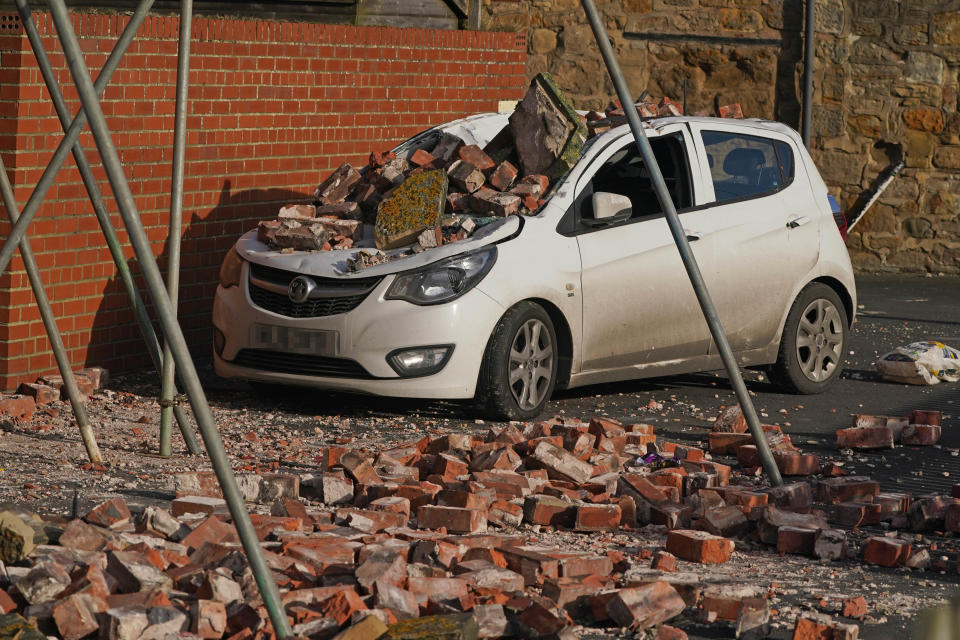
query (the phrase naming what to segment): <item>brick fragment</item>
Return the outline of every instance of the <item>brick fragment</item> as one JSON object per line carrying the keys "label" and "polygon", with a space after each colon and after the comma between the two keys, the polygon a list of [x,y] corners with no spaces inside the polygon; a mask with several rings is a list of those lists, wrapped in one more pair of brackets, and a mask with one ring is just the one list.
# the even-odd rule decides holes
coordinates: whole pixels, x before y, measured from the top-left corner
{"label": "brick fragment", "polygon": [[793,640],[858,640],[859,626],[834,621],[830,616],[812,612],[804,612],[797,618],[794,629]]}
{"label": "brick fragment", "polygon": [[912,446],[928,446],[936,444],[939,440],[941,436],[941,425],[911,424],[903,428],[901,439],[902,444]]}
{"label": "brick fragment", "polygon": [[101,529],[94,527],[79,519],[74,519],[68,523],[59,539],[59,544],[72,550],[88,552],[99,551],[106,547],[109,539],[106,533]]}
{"label": "brick fragment", "polygon": [[345,163],[340,166],[325,180],[317,187],[314,193],[314,197],[323,205],[342,202],[350,192],[354,186],[362,180],[361,175],[350,165]]}
{"label": "brick fragment", "polygon": [[811,475],[816,474],[820,472],[820,461],[818,456],[811,454],[789,453],[774,453],[773,458],[782,475],[788,476]]}
{"label": "brick fragment", "polygon": [[503,526],[508,526],[517,527],[522,523],[523,517],[523,507],[519,505],[501,500],[496,500],[490,506],[488,512],[488,523]]}
{"label": "brick fragment", "polygon": [[506,191],[510,189],[517,177],[518,173],[518,168],[508,161],[502,161],[491,174],[489,180],[491,186],[499,191]]}
{"label": "brick fragment", "polygon": [[842,599],[842,614],[844,617],[864,619],[868,611],[867,604],[865,597],[861,595],[856,597],[846,598]]}
{"label": "brick fragment", "polygon": [[381,480],[371,464],[368,460],[356,452],[349,451],[342,455],[339,462],[354,481],[360,484],[368,485],[379,484]]}
{"label": "brick fragment", "polygon": [[735,545],[732,540],[701,531],[678,529],[668,532],[666,546],[667,551],[684,560],[701,563],[724,563],[728,561]]}
{"label": "brick fragment", "polygon": [[386,582],[376,582],[374,603],[377,608],[388,609],[399,621],[419,617],[419,607],[416,597],[413,593]]}
{"label": "brick fragment", "polygon": [[651,568],[657,570],[668,572],[675,572],[677,569],[677,558],[671,553],[661,550],[655,553],[651,561]]}
{"label": "brick fragment", "polygon": [[117,582],[117,588],[122,594],[155,589],[166,591],[172,588],[173,582],[170,576],[159,569],[145,556],[131,551],[110,551],[107,555],[107,571]]}
{"label": "brick fragment", "polygon": [[42,406],[59,400],[59,390],[51,386],[38,383],[22,383],[17,390],[17,394],[33,398],[33,400],[36,406]]}
{"label": "brick fragment", "polygon": [[911,528],[916,531],[922,531],[929,532],[944,529],[947,510],[951,505],[960,505],[960,499],[943,497],[938,495],[919,497],[912,502],[907,513],[907,518]]}
{"label": "brick fragment", "polygon": [[15,395],[0,397],[0,415],[7,416],[18,421],[26,421],[31,419],[35,412],[36,408],[36,403],[32,397],[24,395],[15,394]]}
{"label": "brick fragment", "polygon": [[763,506],[757,525],[758,533],[762,542],[772,545],[777,543],[779,527],[790,526],[813,530],[830,528],[823,515],[817,514],[797,513],[784,510],[774,505]]}
{"label": "brick fragment", "polygon": [[495,190],[482,187],[472,194],[471,208],[476,212],[482,214],[503,217],[519,213],[519,209],[521,204],[521,198],[513,194],[495,191]]}
{"label": "brick fragment", "polygon": [[53,603],[52,614],[61,637],[65,640],[78,640],[100,629],[96,614],[107,609],[106,604],[102,599],[85,594],[77,593]]}
{"label": "brick fragment", "polygon": [[745,418],[739,405],[734,405],[723,408],[716,418],[711,431],[726,433],[738,433],[740,434],[748,432],[748,426]]}
{"label": "brick fragment", "polygon": [[745,534],[749,527],[749,524],[746,517],[743,512],[739,507],[733,505],[716,508],[711,508],[704,511],[703,517],[707,531],[715,535],[726,537],[735,537]]}
{"label": "brick fragment", "polygon": [[893,447],[894,441],[894,432],[889,426],[878,426],[876,427],[857,427],[838,430],[836,434],[837,438],[837,446],[841,448],[872,449]]}
{"label": "brick fragment", "polygon": [[817,532],[816,530],[807,529],[789,526],[783,526],[778,529],[777,550],[781,555],[787,554],[813,555],[814,547]]}
{"label": "brick fragment", "polygon": [[548,442],[540,442],[530,457],[547,470],[548,474],[552,477],[577,483],[586,482],[593,474],[594,470],[591,465],[583,461],[564,449]]}
{"label": "brick fragment", "polygon": [[476,533],[486,531],[487,525],[486,514],[480,510],[426,505],[420,507],[417,511],[417,518],[420,528],[437,529],[443,527],[452,533]]}
{"label": "brick fragment", "polygon": [[909,424],[924,425],[941,426],[942,420],[942,414],[940,411],[932,410],[913,410],[908,418]]}
{"label": "brick fragment", "polygon": [[545,495],[534,495],[525,498],[523,508],[523,520],[531,524],[547,525],[568,527],[573,524],[576,514],[574,505],[567,501]]}
{"label": "brick fragment", "polygon": [[493,168],[495,164],[491,158],[477,145],[463,145],[457,152],[460,159],[471,164],[481,171]]}
{"label": "brick fragment", "polygon": [[741,107],[739,103],[734,103],[732,104],[718,107],[718,116],[722,118],[729,118],[742,119],[743,115]]}
{"label": "brick fragment", "polygon": [[907,541],[894,538],[880,537],[870,537],[863,543],[863,558],[865,562],[888,567],[903,566],[910,556],[911,544]]}
{"label": "brick fragment", "polygon": [[635,630],[648,628],[669,620],[682,613],[687,605],[673,587],[663,580],[637,587],[621,589],[606,603],[606,612],[618,624]]}
{"label": "brick fragment", "polygon": [[872,502],[874,498],[879,492],[879,484],[868,477],[862,476],[846,476],[840,477],[823,479],[817,485],[817,497],[819,502],[830,504],[836,504],[840,502],[851,502],[855,501]]}
{"label": "brick fragment", "polygon": [[17,590],[30,605],[41,605],[55,600],[71,583],[70,576],[62,566],[51,560],[45,560],[36,565],[27,573],[14,581]]}
{"label": "brick fragment", "polygon": [[816,532],[814,541],[813,552],[814,557],[823,560],[836,560],[845,558],[847,554],[846,535],[844,531],[836,529],[821,529]]}
{"label": "brick fragment", "polygon": [[198,549],[206,542],[229,543],[239,543],[239,538],[233,525],[225,523],[216,516],[212,515],[207,518],[182,540],[182,544],[186,546],[190,549]]}
{"label": "brick fragment", "polygon": [[483,185],[486,179],[482,172],[477,167],[466,161],[462,160],[458,160],[451,165],[447,171],[447,175],[451,185],[460,192],[469,194],[473,194],[479,190]]}
{"label": "brick fragment", "polygon": [[201,514],[212,515],[214,514],[225,517],[229,517],[229,511],[225,500],[221,498],[217,498],[202,496],[182,496],[184,497],[175,498],[171,504],[172,515],[175,517],[187,514]]}
{"label": "brick fragment", "polygon": [[227,627],[227,618],[226,609],[223,603],[210,600],[200,600],[194,602],[191,608],[191,616],[192,620],[191,631],[203,639],[217,639],[222,637]]}
{"label": "brick fragment", "polygon": [[578,531],[612,531],[618,528],[621,518],[621,510],[619,506],[615,504],[605,505],[583,505],[576,507],[575,525],[574,528]]}

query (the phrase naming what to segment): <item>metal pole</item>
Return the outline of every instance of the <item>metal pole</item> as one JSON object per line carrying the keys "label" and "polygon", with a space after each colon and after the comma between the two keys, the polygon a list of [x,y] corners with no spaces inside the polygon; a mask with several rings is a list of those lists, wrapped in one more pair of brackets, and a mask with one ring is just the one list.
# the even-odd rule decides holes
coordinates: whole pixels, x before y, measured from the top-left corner
{"label": "metal pole", "polygon": [[[63,387],[67,392],[89,460],[95,464],[101,464],[102,458],[85,407],[74,376],[69,358],[43,285],[39,270],[27,237],[19,243],[20,252],[41,317],[63,381]],[[15,223],[19,216],[12,186],[6,173],[2,158],[0,158],[0,192],[11,223]]]}
{"label": "metal pole", "polygon": [[815,0],[805,0],[805,58],[804,65],[802,115],[802,139],[805,146],[809,151],[811,140],[811,118],[813,94],[813,74],[815,47]]}
{"label": "metal pole", "polygon": [[[181,0],[177,85],[176,90],[172,176],[168,246],[167,289],[174,315],[177,311],[179,283],[185,146],[186,142],[186,124],[192,14],[192,0]],[[159,452],[161,456],[169,456],[171,452],[171,416],[175,400],[175,366],[168,343],[164,343],[160,400],[161,412]]]}
{"label": "metal pole", "polygon": [[293,634],[284,611],[278,590],[268,567],[211,413],[181,330],[169,299],[149,241],[140,220],[140,216],[92,83],[75,33],[63,0],[47,0],[81,102],[89,116],[91,129],[122,217],[156,309],[165,338],[169,344],[218,480],[277,636],[285,639]]}
{"label": "metal pole", "polygon": [[[41,205],[43,199],[56,180],[58,172],[78,139],[87,119],[85,111],[81,108],[73,120],[67,132],[55,151],[16,223],[12,227],[0,251],[0,275],[6,270],[18,244],[25,236],[27,228]],[[130,21],[115,45],[94,84],[95,90],[98,96],[102,93],[120,62],[152,4],[155,0],[141,0]]]}
{"label": "metal pole", "polygon": [[[72,149],[74,158],[122,282],[132,306],[142,334],[147,344],[148,352],[156,369],[160,371],[161,353],[159,342],[141,297],[136,287],[99,189],[81,144],[77,142]],[[53,69],[42,43],[40,35],[27,0],[16,0],[16,5],[42,75],[61,124],[66,132],[70,123],[70,114],[57,82]],[[175,407],[176,418],[188,450],[193,455],[201,452],[186,413],[182,407]],[[134,16],[126,27],[136,33],[146,12],[145,10],[138,21]],[[155,0],[141,0],[141,4],[149,6]]]}
{"label": "metal pole", "polygon": [[692,251],[654,154],[645,134],[636,109],[631,107],[633,101],[593,0],[581,0],[603,58],[613,82],[646,167],[649,171],[658,200],[666,215],[667,222],[704,315],[720,354],[760,455],[764,469],[773,485],[778,486],[782,484],[782,478],[773,458],[729,343]]}

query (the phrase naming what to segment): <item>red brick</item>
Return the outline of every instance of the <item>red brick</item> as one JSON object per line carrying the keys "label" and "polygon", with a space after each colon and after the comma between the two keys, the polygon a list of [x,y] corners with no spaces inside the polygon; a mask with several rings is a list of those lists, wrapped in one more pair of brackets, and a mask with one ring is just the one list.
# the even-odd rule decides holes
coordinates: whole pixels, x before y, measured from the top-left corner
{"label": "red brick", "polygon": [[120,498],[113,498],[97,506],[84,516],[84,520],[89,523],[107,528],[115,528],[128,524],[131,518],[131,514],[125,502]]}
{"label": "red brick", "polygon": [[909,424],[920,425],[928,425],[941,426],[942,414],[940,411],[932,410],[913,410],[908,418]]}
{"label": "red brick", "polygon": [[712,430],[716,432],[737,433],[746,433],[749,429],[745,418],[739,405],[732,405],[721,410],[714,422]]}
{"label": "red brick", "polygon": [[675,572],[677,569],[677,557],[668,552],[661,550],[655,553],[651,562],[651,569],[667,572]]}
{"label": "red brick", "polygon": [[78,640],[98,630],[99,626],[97,614],[107,609],[107,604],[102,599],[85,594],[74,594],[53,603],[52,614],[61,637],[65,640]]}
{"label": "red brick", "polygon": [[855,501],[872,502],[874,498],[879,492],[879,484],[868,477],[862,476],[845,476],[820,480],[817,486],[817,495],[818,501],[830,504]]}
{"label": "red brick", "polygon": [[669,620],[682,613],[686,605],[674,587],[663,581],[657,581],[643,586],[619,590],[606,604],[607,613],[617,624],[635,630],[648,628]]}
{"label": "red brick", "polygon": [[429,165],[435,162],[436,160],[432,154],[421,149],[417,149],[410,157],[410,163],[417,166]]}
{"label": "red brick", "polygon": [[891,448],[894,443],[894,434],[892,429],[886,425],[876,427],[858,427],[838,430],[836,434],[837,438],[837,446],[841,448],[872,449],[879,448]]}
{"label": "red brick", "polygon": [[827,615],[807,612],[800,615],[796,621],[792,640],[858,640],[858,626],[836,622]]}
{"label": "red brick", "polygon": [[368,609],[363,600],[355,590],[351,589],[347,589],[337,593],[323,603],[321,609],[323,616],[336,620],[338,624],[343,625],[350,621],[351,618],[355,612]]}
{"label": "red brick", "polygon": [[458,155],[460,159],[472,165],[482,171],[493,168],[495,164],[491,158],[477,145],[465,145],[459,148]]}
{"label": "red brick", "polygon": [[904,428],[901,434],[901,441],[903,445],[918,446],[929,446],[937,443],[941,436],[941,425],[910,424]]}
{"label": "red brick", "polygon": [[778,529],[777,550],[781,555],[786,554],[812,555],[817,532],[816,530],[807,529],[789,526],[783,526]]}
{"label": "red brick", "polygon": [[17,609],[17,604],[6,591],[0,589],[0,614],[7,614]]}
{"label": "red brick", "polygon": [[0,415],[11,417],[19,421],[25,421],[31,419],[35,412],[36,408],[36,403],[32,397],[23,395],[12,395],[0,398]]}
{"label": "red brick", "polygon": [[657,632],[653,640],[688,640],[688,635],[684,630],[668,625],[661,625],[657,630]]}
{"label": "red brick", "polygon": [[774,453],[773,458],[782,475],[786,476],[811,475],[819,473],[820,469],[820,462],[818,456],[811,454],[794,454]]}
{"label": "red brick", "polygon": [[909,542],[895,538],[877,537],[870,537],[863,543],[863,558],[865,562],[888,567],[903,566],[910,556],[911,546]]}
{"label": "red brick", "polygon": [[754,443],[752,436],[748,433],[718,432],[711,432],[708,437],[709,439],[709,450],[712,455],[736,455],[738,449],[742,446]]}
{"label": "red brick", "polygon": [[35,383],[22,383],[16,392],[22,395],[31,397],[37,406],[42,406],[59,400],[59,390],[51,386]]}
{"label": "red brick", "polygon": [[724,563],[728,561],[734,548],[733,541],[701,531],[677,529],[668,532],[666,546],[666,550],[681,559],[693,562],[704,563]]}
{"label": "red brick", "polygon": [[612,531],[618,528],[621,518],[621,510],[619,506],[615,504],[605,505],[582,505],[576,508],[575,524],[574,528],[578,531]]}
{"label": "red brick", "polygon": [[741,107],[739,103],[733,103],[733,104],[721,106],[718,109],[718,116],[722,118],[729,118],[742,119],[743,115]]}
{"label": "red brick", "polygon": [[489,182],[492,187],[500,191],[507,191],[513,184],[518,174],[518,170],[513,164],[508,161],[504,161],[496,167],[496,169],[490,174]]}
{"label": "red brick", "polygon": [[191,607],[192,621],[191,631],[203,639],[217,639],[222,637],[227,627],[227,618],[226,609],[223,603],[210,600],[196,600]]}
{"label": "red brick", "polygon": [[417,512],[418,525],[422,528],[433,529],[445,528],[449,533],[473,533],[486,531],[487,521],[485,512],[474,509],[426,505],[420,507]]}

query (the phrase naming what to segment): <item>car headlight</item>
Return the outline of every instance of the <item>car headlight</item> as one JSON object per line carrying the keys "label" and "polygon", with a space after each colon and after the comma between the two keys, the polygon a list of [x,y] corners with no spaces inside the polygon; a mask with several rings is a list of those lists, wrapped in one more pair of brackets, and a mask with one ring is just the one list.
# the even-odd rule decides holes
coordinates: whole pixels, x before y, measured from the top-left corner
{"label": "car headlight", "polygon": [[461,296],[477,285],[490,270],[496,259],[497,253],[495,245],[476,252],[455,256],[430,265],[422,269],[398,274],[386,294],[385,299],[400,299],[419,305],[429,305],[449,302]]}
{"label": "car headlight", "polygon": [[234,286],[238,286],[240,283],[242,268],[244,261],[237,251],[235,244],[227,253],[221,265],[219,272],[219,285],[224,288],[228,288]]}

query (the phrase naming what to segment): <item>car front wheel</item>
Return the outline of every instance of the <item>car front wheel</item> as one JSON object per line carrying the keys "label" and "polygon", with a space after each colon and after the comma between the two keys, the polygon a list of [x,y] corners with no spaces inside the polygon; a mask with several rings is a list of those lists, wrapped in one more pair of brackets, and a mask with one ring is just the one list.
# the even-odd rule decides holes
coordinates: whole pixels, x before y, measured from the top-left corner
{"label": "car front wheel", "polygon": [[535,303],[524,301],[513,307],[501,318],[489,340],[479,375],[477,400],[480,410],[489,418],[507,420],[525,420],[534,418],[542,412],[555,387],[558,367],[557,339],[553,323],[544,309]]}
{"label": "car front wheel", "polygon": [[786,390],[797,393],[810,394],[822,392],[837,379],[842,368],[845,343],[848,331],[848,320],[844,307],[837,294],[831,287],[821,283],[812,283],[802,290],[792,305],[785,324],[778,359],[771,372],[774,380]]}

